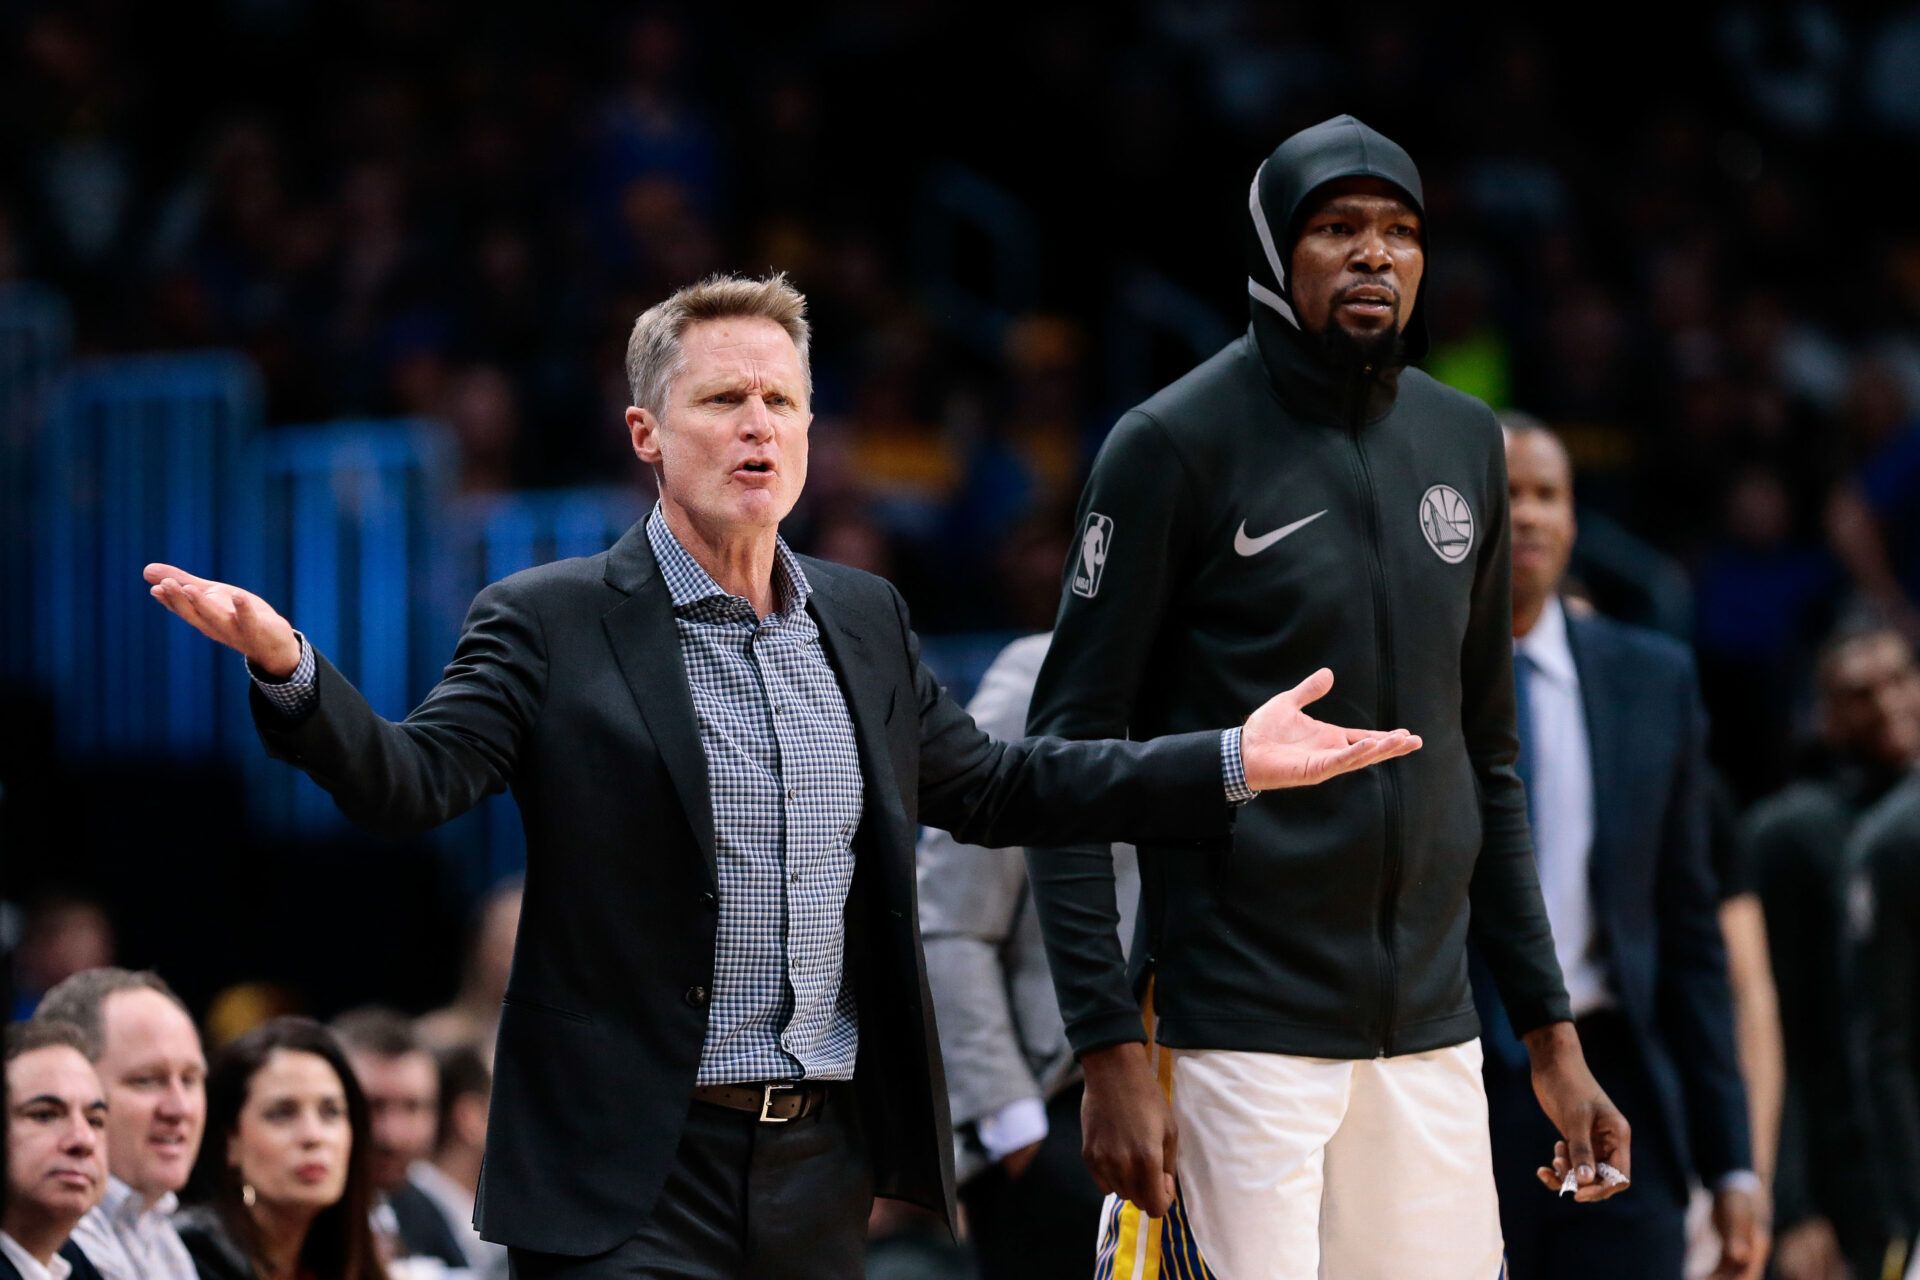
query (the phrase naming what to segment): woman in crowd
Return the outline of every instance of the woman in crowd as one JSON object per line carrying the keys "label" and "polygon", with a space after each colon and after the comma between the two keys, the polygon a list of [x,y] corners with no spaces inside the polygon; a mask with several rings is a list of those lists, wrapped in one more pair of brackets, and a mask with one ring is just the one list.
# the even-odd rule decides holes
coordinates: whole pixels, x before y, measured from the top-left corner
{"label": "woman in crowd", "polygon": [[369,1116],[366,1100],[331,1033],[311,1019],[282,1016],[237,1038],[214,1058],[207,1081],[207,1135],[187,1191],[191,1208],[180,1216],[180,1232],[204,1280],[386,1280],[370,1225]]}

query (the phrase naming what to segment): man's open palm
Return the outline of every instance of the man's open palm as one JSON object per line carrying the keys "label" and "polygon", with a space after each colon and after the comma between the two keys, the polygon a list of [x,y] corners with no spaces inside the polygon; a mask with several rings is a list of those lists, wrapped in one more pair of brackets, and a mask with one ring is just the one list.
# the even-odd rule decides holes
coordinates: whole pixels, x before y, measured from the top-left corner
{"label": "man's open palm", "polygon": [[1242,730],[1242,754],[1248,787],[1257,791],[1309,785],[1420,749],[1422,739],[1404,729],[1385,731],[1349,729],[1317,721],[1302,709],[1325,695],[1333,687],[1333,673],[1322,667],[1291,690],[1274,697],[1253,713]]}
{"label": "man's open palm", "polygon": [[169,610],[212,639],[244,655],[253,666],[266,675],[283,678],[293,673],[300,659],[300,643],[291,625],[262,599],[236,586],[200,578],[168,564],[147,564],[142,575],[150,585],[150,594]]}

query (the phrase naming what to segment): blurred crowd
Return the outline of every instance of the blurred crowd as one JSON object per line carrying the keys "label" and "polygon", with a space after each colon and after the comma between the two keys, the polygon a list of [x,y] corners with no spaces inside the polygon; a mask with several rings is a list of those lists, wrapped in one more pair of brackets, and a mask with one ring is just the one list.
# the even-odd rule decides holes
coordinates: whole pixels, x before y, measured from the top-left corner
{"label": "blurred crowd", "polygon": [[[1425,172],[1433,253],[1430,373],[1555,427],[1578,463],[1586,584],[1596,604],[1693,640],[1725,781],[1729,887],[1761,898],[1779,991],[1786,1083],[1777,1199],[1781,1274],[1820,1276],[1920,1227],[1914,996],[1920,907],[1920,674],[1920,222],[1895,194],[1920,142],[1920,7],[1724,4],[1669,15],[1659,40],[1635,23],[1604,24],[1573,47],[1526,20],[1484,28],[1413,5],[1337,13],[1232,0],[1036,6],[987,21],[970,5],[855,0],[747,21],[690,5],[475,6],[432,0],[151,4],[0,5],[0,278],[50,283],[73,305],[79,352],[238,347],[263,369],[271,424],[390,414],[441,419],[458,439],[469,492],[646,479],[625,451],[623,350],[636,313],[709,270],[788,270],[813,303],[817,427],[796,545],[895,579],[925,630],[1041,630],[1051,624],[1073,497],[1115,413],[1204,354],[1168,334],[1231,335],[1246,315],[1237,230],[1256,161],[1298,126],[1349,110],[1407,144]],[[388,1258],[499,1273],[466,1226],[516,902],[510,884],[478,905],[459,993],[425,1017],[369,1008],[313,1023],[375,996],[420,1010],[446,993],[357,955],[346,989],[303,990],[229,971],[154,919],[111,918],[83,881],[0,919],[15,948],[13,1012],[42,1028],[8,1041],[8,1075],[35,1069],[73,1114],[45,1159],[105,1169],[75,1237],[84,1247],[146,1249],[178,1198],[201,1270],[269,1247],[341,1260]],[[256,1105],[269,1078],[318,1144],[292,1152]],[[189,1013],[163,979],[102,966],[166,961],[176,946],[193,953]],[[958,189],[992,213],[953,237],[937,215]],[[88,1076],[113,1104],[103,1130],[89,1118]],[[913,1223],[885,1223],[907,1255],[923,1248]],[[438,944],[455,931],[429,922],[408,940]]]}
{"label": "blurred crowd", "polygon": [[[1662,41],[1628,28],[1561,42],[1525,20],[1482,29],[1410,5],[1341,13],[1241,3],[1034,6],[987,24],[967,5],[845,2],[739,25],[690,5],[459,6],[445,0],[164,7],[95,0],[0,11],[9,63],[0,79],[0,275],[53,283],[73,302],[83,351],[238,346],[264,368],[272,423],[361,415],[432,415],[457,433],[469,490],[640,478],[624,448],[622,341],[641,308],[709,270],[786,268],[814,304],[818,416],[814,472],[796,530],[805,546],[889,573],[929,630],[1041,628],[1051,619],[1064,514],[1114,414],[1244,322],[1236,224],[1247,174],[1275,141],[1308,122],[1351,109],[1422,157],[1435,244],[1432,371],[1493,403],[1546,419],[1573,442],[1589,505],[1680,562],[1697,590],[1696,635],[1718,727],[1716,749],[1743,799],[1784,781],[1818,638],[1858,593],[1913,630],[1920,565],[1920,235],[1887,181],[1920,140],[1911,86],[1920,58],[1920,9],[1726,4],[1677,15]],[[955,231],[940,210],[985,210]]]}

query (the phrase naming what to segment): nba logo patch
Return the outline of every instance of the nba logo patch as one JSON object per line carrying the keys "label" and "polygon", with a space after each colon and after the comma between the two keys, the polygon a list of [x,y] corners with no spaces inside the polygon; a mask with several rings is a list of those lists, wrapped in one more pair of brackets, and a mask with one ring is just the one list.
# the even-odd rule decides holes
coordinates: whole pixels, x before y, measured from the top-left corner
{"label": "nba logo patch", "polygon": [[1460,563],[1470,553],[1474,540],[1474,517],[1463,496],[1449,485],[1433,485],[1422,497],[1419,510],[1420,527],[1429,545],[1442,560],[1450,564]]}
{"label": "nba logo patch", "polygon": [[1071,588],[1075,594],[1091,599],[1097,594],[1109,552],[1114,521],[1098,512],[1090,512],[1080,537]]}

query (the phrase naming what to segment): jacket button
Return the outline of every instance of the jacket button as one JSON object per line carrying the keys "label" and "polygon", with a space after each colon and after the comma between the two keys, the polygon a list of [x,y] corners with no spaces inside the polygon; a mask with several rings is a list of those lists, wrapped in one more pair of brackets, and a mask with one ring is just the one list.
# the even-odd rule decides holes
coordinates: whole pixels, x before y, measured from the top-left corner
{"label": "jacket button", "polygon": [[690,1006],[697,1009],[702,1009],[708,1006],[710,995],[708,987],[701,985],[689,987],[684,994],[684,1000]]}
{"label": "jacket button", "polygon": [[709,908],[713,908],[717,906],[718,899],[716,894],[711,891],[702,891],[699,896],[700,903]]}

